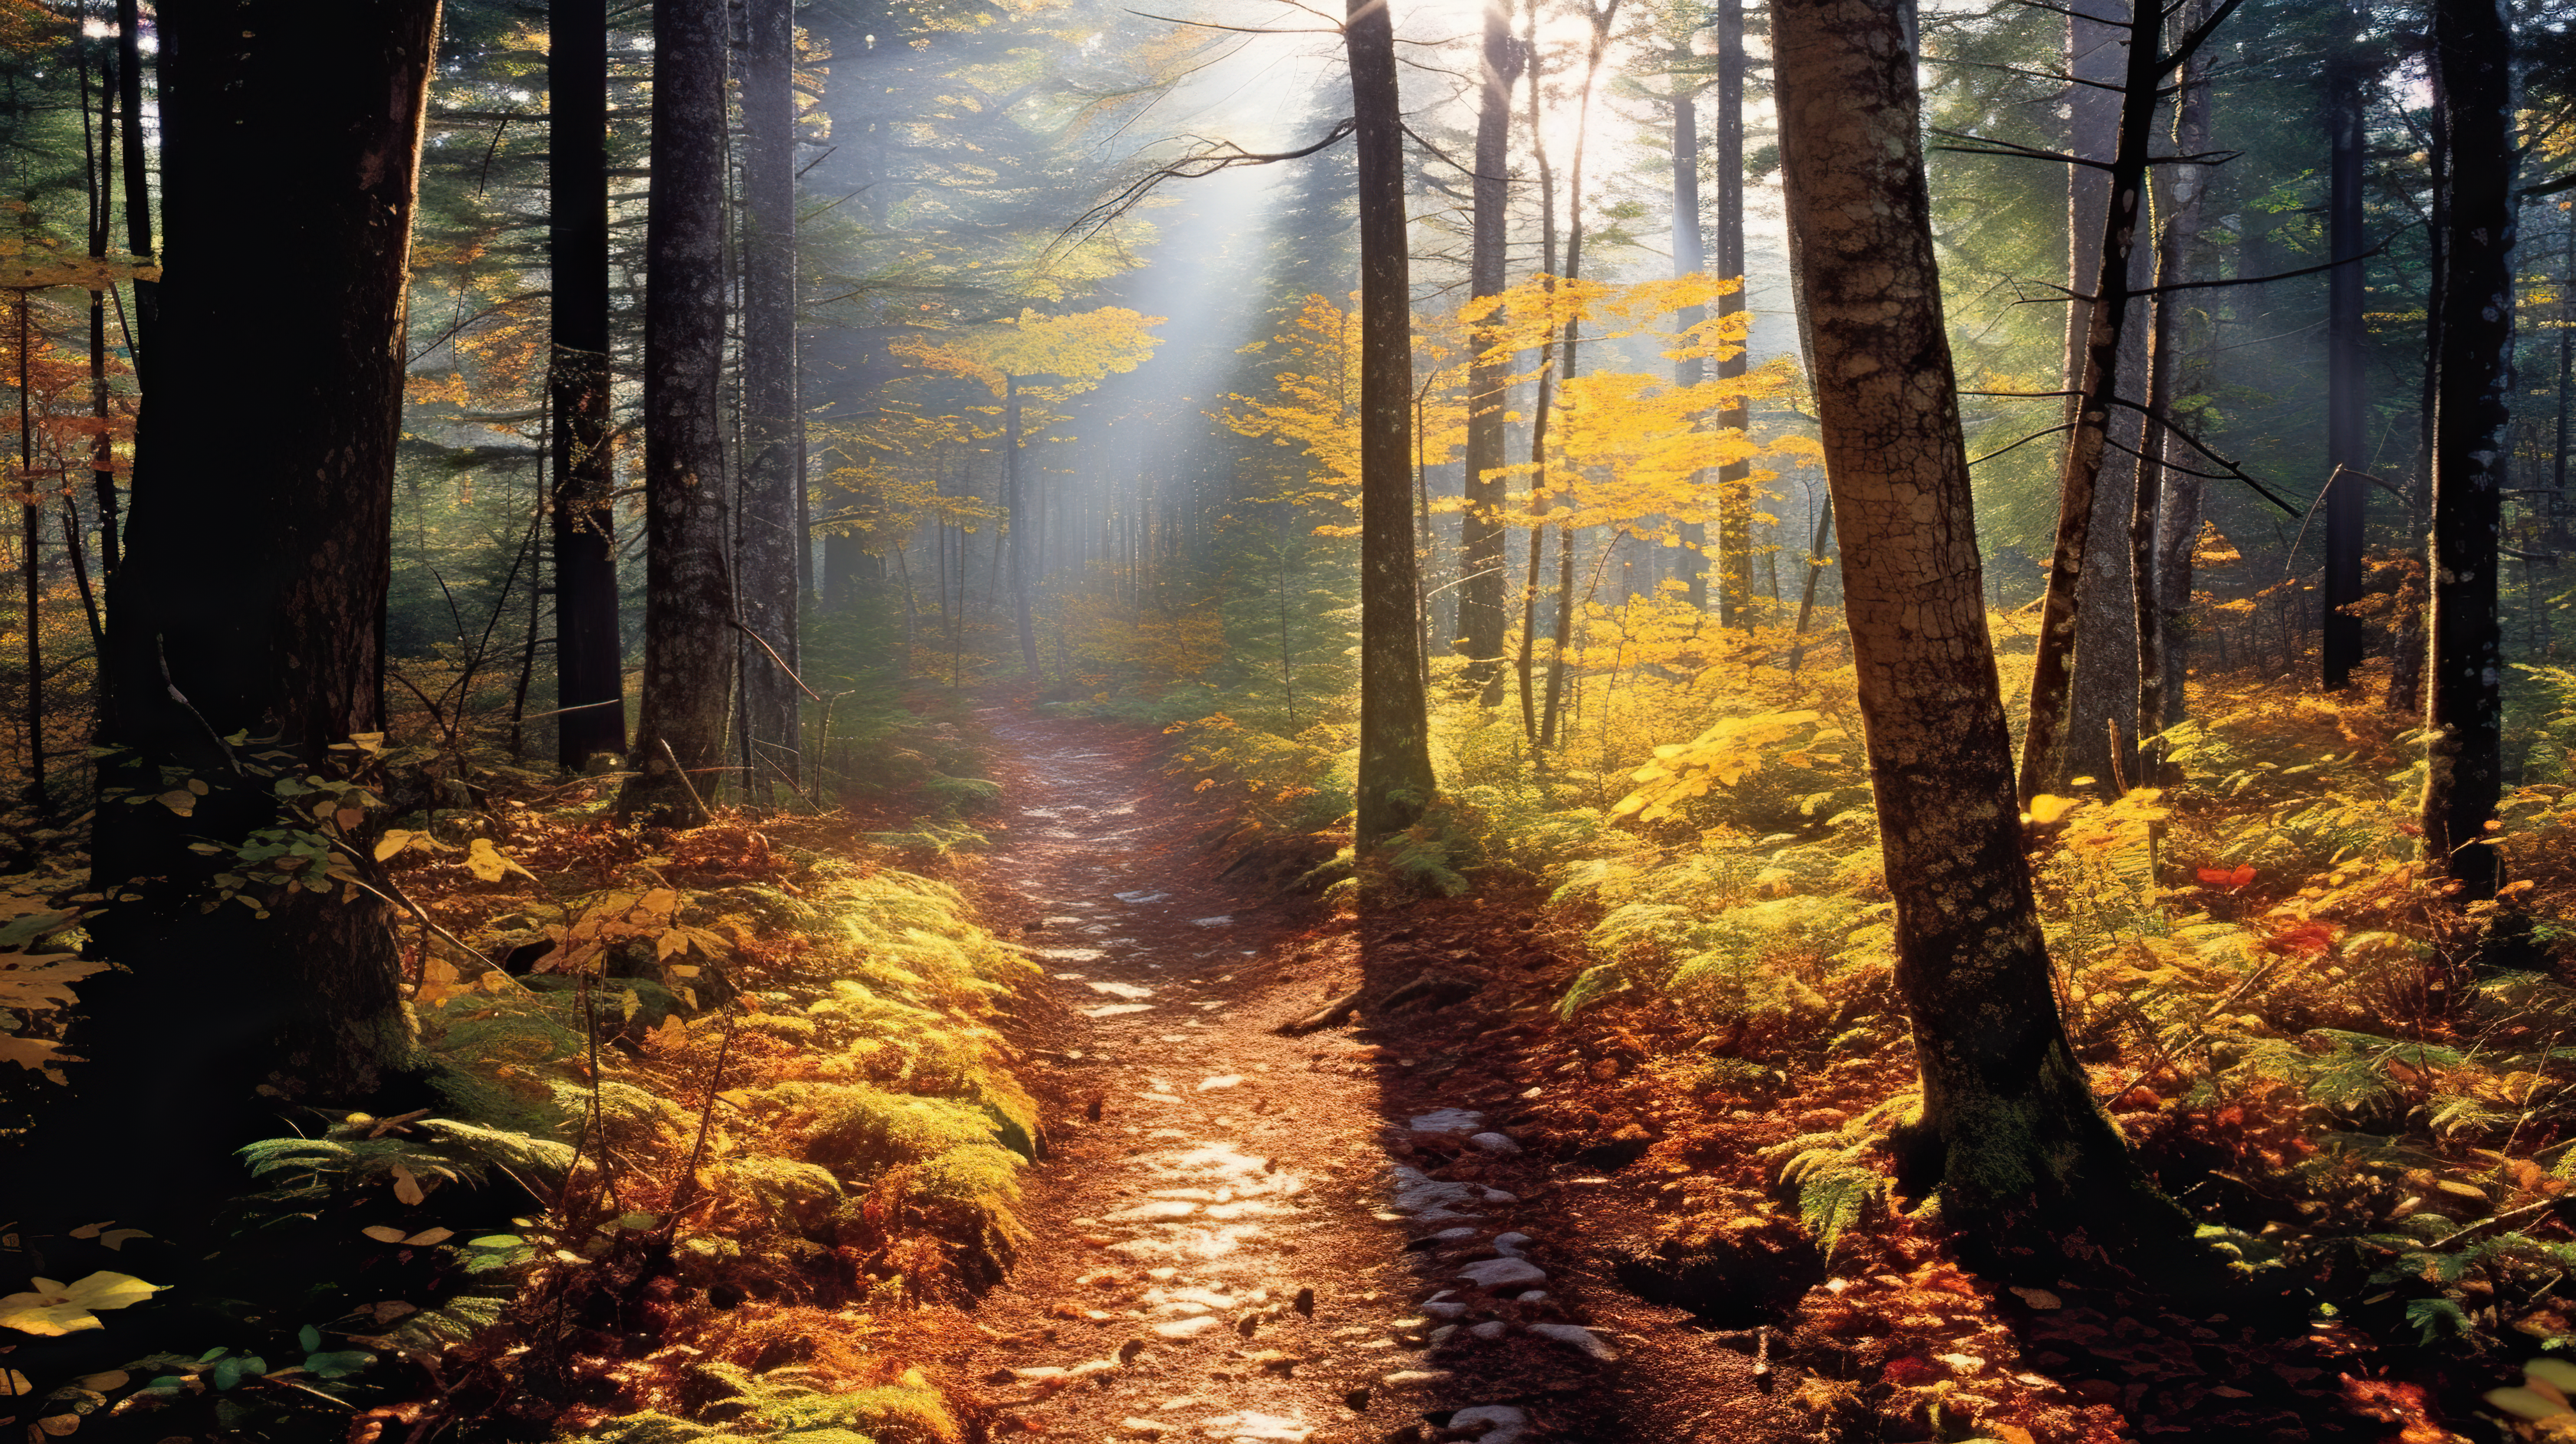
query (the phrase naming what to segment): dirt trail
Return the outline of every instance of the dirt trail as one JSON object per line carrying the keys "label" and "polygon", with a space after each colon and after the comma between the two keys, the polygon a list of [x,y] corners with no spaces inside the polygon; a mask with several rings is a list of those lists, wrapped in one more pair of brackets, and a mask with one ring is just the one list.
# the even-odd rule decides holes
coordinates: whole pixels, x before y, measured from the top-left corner
{"label": "dirt trail", "polygon": [[1388,1148],[1428,1135],[1470,1158],[1515,1147],[1498,1134],[1471,1143],[1472,1114],[1426,1121],[1392,1114],[1375,1065],[1386,1048],[1334,1034],[1286,1038],[1273,1029],[1310,1009],[1335,981],[1297,936],[1316,921],[1226,882],[1193,843],[1211,815],[1172,803],[1146,737],[992,708],[978,718],[1009,748],[1013,813],[993,870],[995,922],[1038,953],[1072,1016],[1060,1044],[1040,1060],[1072,1106],[1049,1121],[1052,1155],[1029,1179],[1028,1215],[1038,1234],[1016,1275],[975,1310],[985,1341],[947,1361],[983,1386],[1000,1413],[995,1435],[1284,1441],[1480,1438],[1487,1444],[1539,1437],[1527,1413],[1448,1361],[1464,1343],[1535,1350],[1556,1365],[1557,1389],[1583,1387],[1613,1346],[1553,1314],[1531,1240],[1514,1230],[1516,1197],[1493,1181],[1439,1181],[1393,1163]]}

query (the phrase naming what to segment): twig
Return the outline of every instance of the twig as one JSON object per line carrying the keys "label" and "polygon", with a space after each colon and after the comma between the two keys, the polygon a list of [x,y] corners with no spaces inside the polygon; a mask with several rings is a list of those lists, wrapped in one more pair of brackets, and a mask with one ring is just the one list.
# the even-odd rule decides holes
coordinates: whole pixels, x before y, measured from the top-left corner
{"label": "twig", "polygon": [[712,818],[713,812],[704,799],[697,791],[687,772],[679,763],[674,752],[666,738],[656,737],[656,742],[672,769],[674,774],[687,792],[701,816]]}
{"label": "twig", "polygon": [[770,658],[783,674],[811,699],[821,703],[824,699],[803,682],[801,678],[755,630],[738,618],[731,619],[731,625],[751,638]]}
{"label": "twig", "polygon": [[696,1173],[711,1128],[724,1068],[739,1027],[739,1013],[728,1004],[728,1026],[709,1076],[707,1097],[694,1143],[680,1180],[674,1191],[670,1214],[663,1226],[666,1241],[674,1234],[681,1214],[695,1202]]}

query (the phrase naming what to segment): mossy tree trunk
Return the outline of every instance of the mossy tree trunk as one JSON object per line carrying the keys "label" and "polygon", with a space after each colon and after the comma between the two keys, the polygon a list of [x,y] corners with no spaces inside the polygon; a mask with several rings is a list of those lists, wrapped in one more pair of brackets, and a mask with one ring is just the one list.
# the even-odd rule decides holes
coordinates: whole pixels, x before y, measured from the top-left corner
{"label": "mossy tree trunk", "polygon": [[1401,120],[1391,16],[1385,0],[1350,0],[1344,29],[1353,87],[1358,179],[1361,286],[1362,643],[1360,744],[1355,841],[1363,851],[1414,824],[1434,794],[1418,628],[1418,575],[1411,478],[1411,352],[1408,250]]}
{"label": "mossy tree trunk", "polygon": [[[1949,350],[1940,305],[1918,128],[1914,43],[1903,0],[1777,0],[1773,17],[1786,194],[1812,322],[1816,388],[1885,864],[1897,911],[1897,985],[1913,1023],[1924,1088],[1923,1119],[1909,1143],[1927,1161],[1949,1220],[1971,1231],[2006,1268],[2035,1235],[2085,1225],[2125,1237],[2181,1233],[2181,1215],[2149,1190],[2071,1053],[2054,1001],[2048,960],[2020,840],[2013,761],[1982,604],[1982,578]],[[2037,1257],[2026,1268],[2052,1278],[2065,1258]]]}

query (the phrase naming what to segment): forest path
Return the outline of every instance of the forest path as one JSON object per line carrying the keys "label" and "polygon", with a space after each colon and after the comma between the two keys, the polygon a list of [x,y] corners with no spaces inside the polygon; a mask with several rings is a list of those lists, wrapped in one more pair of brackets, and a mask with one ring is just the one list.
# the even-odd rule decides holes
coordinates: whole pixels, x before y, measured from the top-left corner
{"label": "forest path", "polygon": [[[1273,1031],[1312,1008],[1330,985],[1308,958],[1295,965],[1311,912],[1261,902],[1258,884],[1221,878],[1197,836],[1213,815],[1171,797],[1151,735],[990,707],[977,717],[1007,748],[1008,830],[993,862],[987,903],[997,927],[1036,951],[1069,1015],[1058,1047],[1042,1058],[1061,1098],[1049,1111],[1050,1159],[1026,1178],[1034,1236],[1014,1276],[977,1305],[981,1341],[946,1361],[981,1384],[998,1412],[996,1437],[1014,1429],[1085,1439],[1262,1440],[1262,1444],[1409,1438],[1425,1410],[1455,1431],[1436,1435],[1499,1444],[1536,1437],[1510,1405],[1454,1415],[1435,1412],[1483,1404],[1450,1396],[1457,1375],[1414,1351],[1467,1306],[1421,1310],[1414,1301],[1445,1283],[1473,1301],[1474,1320],[1543,1280],[1538,1267],[1515,1257],[1507,1194],[1392,1172],[1390,1120],[1374,1063],[1382,1049],[1330,1034],[1300,1040]],[[1406,1251],[1407,1227],[1469,1229],[1443,1239],[1442,1263],[1474,1266],[1495,1285],[1427,1278],[1433,1253]]]}

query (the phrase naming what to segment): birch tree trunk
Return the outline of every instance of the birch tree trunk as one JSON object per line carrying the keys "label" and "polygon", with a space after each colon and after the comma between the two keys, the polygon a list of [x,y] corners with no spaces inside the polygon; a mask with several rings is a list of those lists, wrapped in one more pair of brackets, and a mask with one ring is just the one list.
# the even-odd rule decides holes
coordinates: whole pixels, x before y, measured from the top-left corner
{"label": "birch tree trunk", "polygon": [[2066,1043],[2021,843],[2011,750],[1984,611],[1968,474],[1930,232],[1910,8],[1898,0],[1774,0],[1775,69],[1787,204],[1811,314],[1818,409],[1845,575],[1842,579],[1887,876],[1896,903],[1897,987],[1912,1021],[1923,1085],[1923,1117],[1900,1141],[1912,1183],[1938,1183],[1946,1219],[1985,1246],[1989,1264],[2046,1278],[2068,1267],[2065,1257],[2015,1253],[2034,1235],[2080,1225],[2124,1244],[2187,1235],[2186,1219],[2147,1186]]}

